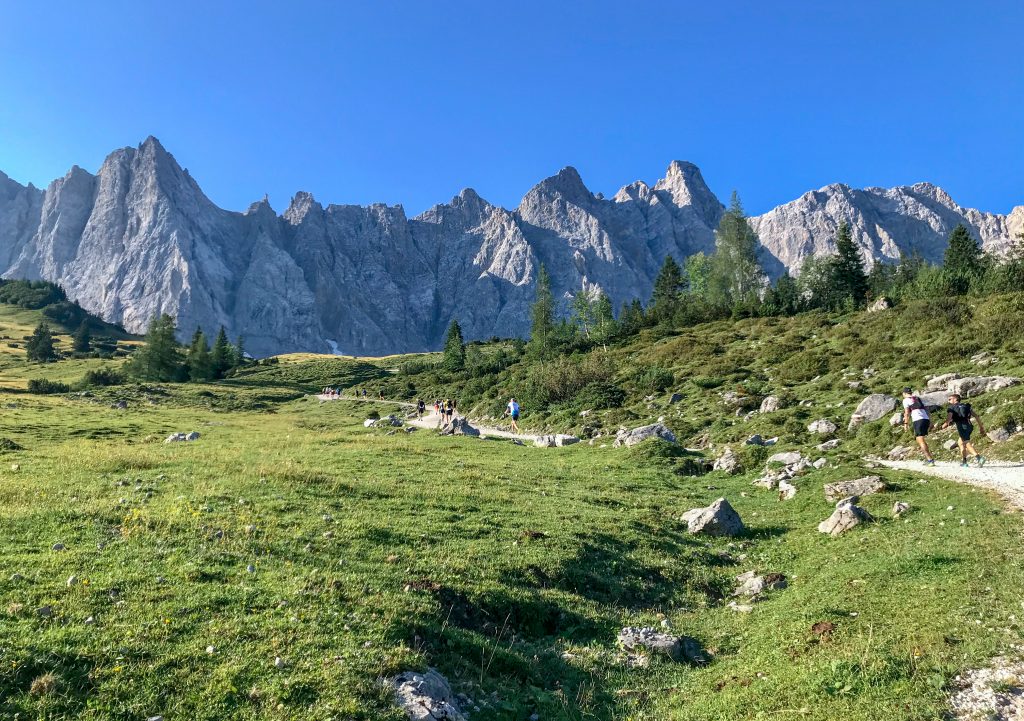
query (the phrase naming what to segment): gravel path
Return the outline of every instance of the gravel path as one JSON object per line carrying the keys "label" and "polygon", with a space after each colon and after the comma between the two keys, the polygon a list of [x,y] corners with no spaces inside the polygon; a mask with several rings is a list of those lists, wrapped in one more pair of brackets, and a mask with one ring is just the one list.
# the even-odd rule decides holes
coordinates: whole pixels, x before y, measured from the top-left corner
{"label": "gravel path", "polygon": [[1009,505],[1019,510],[1024,510],[1024,463],[1004,461],[991,460],[982,468],[972,466],[967,468],[961,467],[959,463],[947,462],[937,462],[934,467],[925,466],[919,461],[889,461],[883,460],[877,462],[889,468],[912,471],[972,485],[992,490],[1000,494]]}

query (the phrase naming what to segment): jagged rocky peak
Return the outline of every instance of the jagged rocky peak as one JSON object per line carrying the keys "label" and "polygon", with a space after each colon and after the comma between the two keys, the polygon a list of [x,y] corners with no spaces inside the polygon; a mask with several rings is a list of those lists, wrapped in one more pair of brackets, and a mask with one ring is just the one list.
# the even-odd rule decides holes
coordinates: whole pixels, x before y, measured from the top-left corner
{"label": "jagged rocky peak", "polygon": [[665,177],[656,183],[654,190],[667,192],[677,207],[692,206],[707,217],[720,215],[723,206],[707,185],[699,169],[695,164],[685,161],[674,160],[669,166]]}
{"label": "jagged rocky peak", "polygon": [[577,170],[571,166],[566,166],[556,174],[545,179],[532,188],[524,199],[540,196],[545,197],[557,195],[571,202],[582,203],[591,201],[594,197],[583,181]]}
{"label": "jagged rocky peak", "polygon": [[322,212],[323,208],[315,199],[311,192],[303,191],[297,191],[293,197],[283,216],[286,221],[293,224],[298,224],[311,212]]}

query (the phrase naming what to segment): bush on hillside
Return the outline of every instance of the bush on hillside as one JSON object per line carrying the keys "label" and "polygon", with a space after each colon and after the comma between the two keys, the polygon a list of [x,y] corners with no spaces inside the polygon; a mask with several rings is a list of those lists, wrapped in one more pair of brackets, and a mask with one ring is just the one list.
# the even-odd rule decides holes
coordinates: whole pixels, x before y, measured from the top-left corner
{"label": "bush on hillside", "polygon": [[594,381],[585,386],[576,397],[574,405],[580,410],[588,409],[597,410],[615,408],[621,406],[627,397],[625,391],[613,383],[606,381]]}
{"label": "bush on hillside", "polygon": [[122,372],[108,368],[102,368],[88,371],[77,385],[83,388],[102,387],[120,385],[126,382],[126,377]]}
{"label": "bush on hillside", "polygon": [[70,392],[71,388],[68,384],[62,382],[52,381],[45,379],[32,379],[28,381],[28,392],[35,394],[57,394]]}
{"label": "bush on hillside", "polygon": [[651,367],[638,369],[634,376],[634,381],[639,392],[651,394],[663,392],[672,386],[676,380],[671,370],[657,366],[651,366]]}
{"label": "bush on hillside", "polygon": [[829,366],[827,357],[821,353],[810,351],[806,351],[790,356],[778,366],[778,376],[781,381],[788,384],[800,383],[809,381],[828,372]]}

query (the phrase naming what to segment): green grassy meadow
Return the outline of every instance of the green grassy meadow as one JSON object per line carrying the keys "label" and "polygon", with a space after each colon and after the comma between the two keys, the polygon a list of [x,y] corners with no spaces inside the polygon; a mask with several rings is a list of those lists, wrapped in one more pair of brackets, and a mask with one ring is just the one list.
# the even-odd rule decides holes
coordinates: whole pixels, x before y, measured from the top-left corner
{"label": "green grassy meadow", "polygon": [[[1024,640],[1024,521],[988,492],[911,473],[880,471],[893,489],[862,500],[877,520],[834,539],[815,531],[831,510],[820,484],[865,475],[860,451],[890,443],[889,427],[851,434],[825,467],[800,476],[796,498],[785,502],[750,483],[764,466],[760,450],[743,449],[747,473],[681,476],[682,461],[655,444],[622,449],[585,444],[544,450],[500,441],[365,429],[361,423],[375,404],[319,401],[305,394],[335,377],[358,383],[404,383],[387,362],[309,358],[260,367],[213,385],[135,385],[57,396],[31,396],[18,389],[27,377],[74,377],[82,367],[27,365],[13,353],[0,359],[8,390],[0,393],[1,435],[21,447],[0,457],[0,718],[13,720],[262,719],[400,719],[379,680],[401,670],[437,667],[466,698],[472,719],[675,719],[686,721],[795,718],[864,720],[941,718],[951,678]],[[614,640],[621,626],[663,624],[673,633],[694,636],[713,656],[707,667],[626,656]],[[727,496],[748,527],[741,539],[708,539],[687,535],[682,512]],[[785,573],[790,583],[744,614],[727,607],[737,574],[751,570]],[[765,416],[746,425],[720,410],[703,431],[720,443],[780,422]],[[793,392],[841,400],[837,370],[833,387],[808,377]],[[666,411],[638,399],[627,410],[636,420]],[[200,431],[196,443],[163,444],[168,433]],[[912,504],[905,519],[891,519],[895,499]],[[698,404],[706,396],[693,385],[687,398]],[[793,407],[780,418],[806,423]],[[819,621],[833,624],[827,634],[811,631]],[[801,435],[781,450],[812,442]],[[1011,388],[998,401],[1019,402]]]}

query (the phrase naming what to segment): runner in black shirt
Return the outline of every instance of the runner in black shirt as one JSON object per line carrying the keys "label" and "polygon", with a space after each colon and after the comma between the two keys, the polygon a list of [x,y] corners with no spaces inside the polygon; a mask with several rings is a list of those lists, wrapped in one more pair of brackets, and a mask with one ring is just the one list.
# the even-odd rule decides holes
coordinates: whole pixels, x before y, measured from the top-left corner
{"label": "runner in black shirt", "polygon": [[971,438],[974,428],[971,420],[976,420],[981,434],[985,433],[984,427],[981,420],[969,403],[963,403],[959,394],[950,394],[949,399],[949,405],[947,409],[947,419],[942,428],[946,429],[952,425],[956,427],[958,434],[958,443],[961,453],[963,467],[968,466],[968,453],[974,458],[979,467],[984,465],[986,458],[978,453],[971,442]]}

